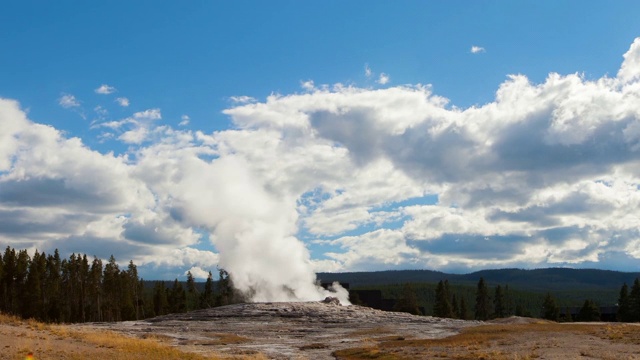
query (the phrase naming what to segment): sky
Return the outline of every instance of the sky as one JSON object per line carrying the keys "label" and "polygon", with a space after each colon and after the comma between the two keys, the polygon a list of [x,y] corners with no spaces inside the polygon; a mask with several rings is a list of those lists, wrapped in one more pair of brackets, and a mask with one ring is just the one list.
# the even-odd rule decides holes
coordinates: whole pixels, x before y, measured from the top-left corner
{"label": "sky", "polygon": [[491,268],[574,267],[637,271],[640,261],[640,24],[640,3],[633,1],[396,1],[55,1],[4,1],[0,6],[0,245],[49,252],[57,248],[64,257],[74,252],[107,259],[112,253],[123,265],[133,259],[145,279],[184,278],[187,270],[201,279],[220,265],[249,290],[262,283],[312,281],[314,272],[426,269],[462,273]]}

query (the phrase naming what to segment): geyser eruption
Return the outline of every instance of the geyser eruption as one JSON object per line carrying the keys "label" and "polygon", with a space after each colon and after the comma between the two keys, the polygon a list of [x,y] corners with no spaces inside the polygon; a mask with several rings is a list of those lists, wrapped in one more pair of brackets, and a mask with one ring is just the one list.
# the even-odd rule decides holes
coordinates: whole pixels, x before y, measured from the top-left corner
{"label": "geyser eruption", "polygon": [[328,296],[337,297],[343,305],[349,305],[348,292],[338,284],[334,284],[333,291],[326,290],[316,284],[316,276],[310,260],[310,255],[304,244],[294,236],[298,217],[295,196],[282,192],[269,191],[252,170],[247,161],[237,155],[227,155],[209,162],[194,158],[183,159],[182,166],[198,166],[200,171],[183,171],[179,182],[172,191],[174,214],[193,225],[206,227],[210,232],[212,241],[220,253],[219,265],[230,274],[235,288],[253,302],[318,301]]}

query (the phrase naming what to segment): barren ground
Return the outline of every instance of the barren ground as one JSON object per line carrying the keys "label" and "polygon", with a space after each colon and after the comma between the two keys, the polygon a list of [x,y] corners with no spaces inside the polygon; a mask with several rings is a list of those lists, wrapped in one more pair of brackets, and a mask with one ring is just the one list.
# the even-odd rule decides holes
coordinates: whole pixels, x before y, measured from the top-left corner
{"label": "barren ground", "polygon": [[[345,307],[321,303],[259,303],[233,305],[181,314],[175,314],[141,321],[68,325],[70,332],[99,332],[110,331],[134,338],[151,339],[197,357],[214,357],[288,359],[483,359],[640,359],[640,327],[632,324],[584,324],[578,323],[558,324],[533,319],[517,318],[502,319],[487,323],[414,316],[406,314],[386,312],[358,306]],[[3,348],[25,351],[34,351],[35,358],[60,359],[75,358],[64,353],[73,350],[76,354],[91,353],[100,358],[110,359],[116,349],[88,344],[75,336],[67,339],[60,332],[42,331],[36,327],[1,324],[0,329],[0,359],[14,359],[3,355]],[[38,357],[39,351],[48,356]]]}

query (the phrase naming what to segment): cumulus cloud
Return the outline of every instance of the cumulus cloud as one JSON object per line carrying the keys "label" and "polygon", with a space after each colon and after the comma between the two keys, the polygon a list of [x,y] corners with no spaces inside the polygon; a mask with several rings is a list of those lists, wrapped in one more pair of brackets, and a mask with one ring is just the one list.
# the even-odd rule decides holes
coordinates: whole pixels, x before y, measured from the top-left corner
{"label": "cumulus cloud", "polygon": [[130,104],[130,102],[128,98],[124,97],[120,97],[115,99],[115,101],[122,107],[128,107]]}
{"label": "cumulus cloud", "polygon": [[384,73],[380,73],[379,77],[378,78],[377,83],[383,85],[387,84],[390,80],[390,76]]}
{"label": "cumulus cloud", "polygon": [[64,94],[59,98],[58,102],[61,107],[66,108],[71,108],[78,107],[80,106],[80,102],[76,99],[74,95],[68,94]]}
{"label": "cumulus cloud", "polygon": [[314,81],[310,80],[302,82],[301,81],[301,86],[304,90],[309,91],[313,91],[315,88]]}
{"label": "cumulus cloud", "polygon": [[209,276],[209,271],[203,269],[199,267],[193,266],[195,267],[192,267],[183,274],[184,275],[186,276],[189,271],[195,279],[199,279],[206,280]]}
{"label": "cumulus cloud", "polygon": [[187,115],[183,115],[182,114],[180,123],[177,125],[181,126],[185,126],[189,124],[190,122],[190,117]]}
{"label": "cumulus cloud", "polygon": [[[154,126],[154,122],[162,118],[161,110],[157,108],[153,109],[149,109],[135,113],[131,116],[120,120],[100,122],[91,126],[94,128],[107,128],[119,132],[118,139],[127,144],[140,144],[148,140],[153,136],[163,132],[164,128]],[[102,138],[107,139],[116,137],[114,133],[107,133],[100,134]]]}
{"label": "cumulus cloud", "polygon": [[[233,122],[233,129],[209,133],[174,129],[157,123],[162,117],[160,109],[147,109],[120,120],[97,125],[132,145],[125,155],[101,154],[51,127],[30,122],[14,100],[0,100],[0,223],[1,243],[57,246],[68,251],[125,252],[147,266],[181,267],[180,274],[191,268],[209,269],[218,264],[231,272],[236,284],[257,300],[316,299],[325,294],[313,284],[316,270],[355,270],[393,268],[435,268],[441,270],[465,270],[492,267],[533,267],[557,265],[614,267],[620,258],[636,267],[640,262],[640,189],[640,69],[637,65],[640,43],[637,39],[626,54],[617,76],[589,80],[577,74],[551,74],[537,85],[523,75],[510,76],[497,90],[493,102],[461,110],[422,85],[369,89],[341,85],[287,95],[271,95],[264,101],[239,102],[225,112]],[[313,259],[302,238],[326,249],[319,259]],[[202,241],[204,230],[216,251],[194,249]]]}
{"label": "cumulus cloud", "polygon": [[475,45],[471,47],[470,52],[474,54],[482,53],[486,52],[485,48],[484,47],[476,46]]}
{"label": "cumulus cloud", "polygon": [[108,84],[102,84],[102,85],[94,90],[95,93],[100,94],[106,95],[114,93],[116,91],[115,87],[107,85]]}

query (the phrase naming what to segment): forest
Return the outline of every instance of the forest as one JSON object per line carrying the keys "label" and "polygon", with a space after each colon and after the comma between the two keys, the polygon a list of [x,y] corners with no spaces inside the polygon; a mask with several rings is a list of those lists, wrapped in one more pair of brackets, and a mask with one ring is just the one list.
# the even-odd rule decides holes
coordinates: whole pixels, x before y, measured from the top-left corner
{"label": "forest", "polygon": [[[472,274],[454,275],[431,271],[395,271],[360,273],[319,274],[320,281],[351,281],[351,290],[378,290],[382,296],[395,302],[394,310],[432,316],[483,320],[514,315],[558,320],[595,319],[600,307],[608,306],[616,311],[615,320],[634,322],[640,321],[640,281],[630,273],[610,272],[598,270],[549,269],[531,270],[506,269],[485,271],[474,274],[490,276],[491,282],[482,276],[476,284],[472,280]],[[51,255],[35,251],[31,257],[26,250],[16,250],[7,246],[0,258],[0,312],[47,322],[65,323],[137,320],[156,316],[230,304],[243,301],[241,295],[234,291],[231,276],[223,269],[218,269],[219,280],[214,281],[210,271],[206,282],[196,282],[189,271],[186,281],[145,281],[138,276],[137,266],[131,260],[126,268],[121,268],[113,256],[105,263],[99,258],[88,259],[87,255],[74,254],[62,259],[57,249]],[[356,295],[351,300],[356,304],[361,304]],[[448,276],[456,279],[450,283]],[[495,280],[508,281],[501,284]]]}
{"label": "forest", "polygon": [[145,281],[138,276],[137,266],[131,260],[126,268],[121,269],[112,255],[106,264],[96,256],[90,261],[86,255],[72,254],[67,258],[61,258],[57,249],[51,255],[36,251],[31,257],[26,250],[17,250],[7,247],[0,259],[0,312],[43,321],[56,323],[116,321],[136,320],[176,312],[183,312],[201,308],[222,305],[238,300],[226,271],[219,269],[220,280],[214,283],[211,271],[203,287],[196,283],[190,272],[185,283],[174,280],[170,287],[163,281],[155,281],[152,289],[145,288]]}

